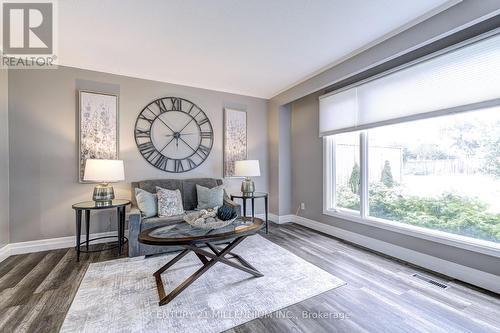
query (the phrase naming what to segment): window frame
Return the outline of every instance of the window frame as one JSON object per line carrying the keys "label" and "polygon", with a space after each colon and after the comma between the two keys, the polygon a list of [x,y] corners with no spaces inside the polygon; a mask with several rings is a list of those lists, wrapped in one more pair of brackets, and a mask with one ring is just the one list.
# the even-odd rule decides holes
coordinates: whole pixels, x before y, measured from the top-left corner
{"label": "window frame", "polygon": [[335,140],[334,135],[323,137],[323,214],[340,219],[375,227],[394,232],[459,248],[500,258],[500,244],[493,242],[431,229],[407,224],[400,222],[369,216],[368,195],[368,161],[369,157],[368,146],[368,131],[360,131],[360,171],[361,175],[360,186],[360,209],[359,213],[353,210],[336,207],[336,172],[335,174],[336,159]]}

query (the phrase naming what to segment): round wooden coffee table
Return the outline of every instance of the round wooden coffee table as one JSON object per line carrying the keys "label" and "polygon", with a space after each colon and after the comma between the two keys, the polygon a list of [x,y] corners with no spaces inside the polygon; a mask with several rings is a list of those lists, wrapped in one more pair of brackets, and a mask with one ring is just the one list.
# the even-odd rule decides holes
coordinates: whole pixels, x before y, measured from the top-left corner
{"label": "round wooden coffee table", "polygon": [[[155,278],[160,301],[159,306],[167,304],[218,262],[222,263],[241,270],[257,277],[264,276],[257,269],[240,256],[231,251],[247,237],[255,234],[264,227],[265,223],[261,219],[241,217],[231,224],[222,228],[214,229],[206,229],[196,228],[185,222],[181,222],[171,225],[146,229],[139,234],[139,242],[150,245],[163,246],[180,246],[185,249],[181,252],[153,274]],[[194,252],[201,262],[203,266],[194,273],[167,295],[165,289],[160,275],[190,252]],[[221,249],[213,243],[226,240],[230,242]],[[201,247],[207,247],[211,252],[206,250]],[[229,260],[234,258],[237,262]],[[230,254],[231,258],[225,258]]]}

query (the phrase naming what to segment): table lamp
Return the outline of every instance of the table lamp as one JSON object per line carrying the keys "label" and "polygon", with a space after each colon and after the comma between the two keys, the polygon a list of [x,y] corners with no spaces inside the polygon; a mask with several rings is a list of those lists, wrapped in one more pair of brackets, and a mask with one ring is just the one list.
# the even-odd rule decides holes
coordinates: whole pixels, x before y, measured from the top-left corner
{"label": "table lamp", "polygon": [[260,168],[258,160],[244,160],[240,161],[235,161],[235,176],[241,176],[246,178],[242,181],[241,188],[241,192],[245,195],[252,196],[255,189],[254,182],[249,178],[251,177],[260,176]]}
{"label": "table lamp", "polygon": [[84,176],[84,181],[100,183],[94,187],[93,198],[97,205],[103,206],[110,204],[115,197],[113,187],[109,185],[109,183],[122,181],[125,179],[124,174],[124,165],[122,160],[92,159],[87,159],[86,162]]}

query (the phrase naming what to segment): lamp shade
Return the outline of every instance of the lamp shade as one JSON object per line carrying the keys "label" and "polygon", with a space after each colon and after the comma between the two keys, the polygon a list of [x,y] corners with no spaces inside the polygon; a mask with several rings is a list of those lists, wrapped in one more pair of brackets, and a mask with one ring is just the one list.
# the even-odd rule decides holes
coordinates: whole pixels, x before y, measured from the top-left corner
{"label": "lamp shade", "polygon": [[260,176],[260,170],[259,161],[257,160],[244,160],[240,161],[236,161],[235,164],[235,176],[248,177],[256,176]]}
{"label": "lamp shade", "polygon": [[84,181],[97,182],[107,183],[112,182],[117,182],[125,180],[124,173],[124,164],[122,160],[91,159],[87,159],[86,162],[84,176]]}

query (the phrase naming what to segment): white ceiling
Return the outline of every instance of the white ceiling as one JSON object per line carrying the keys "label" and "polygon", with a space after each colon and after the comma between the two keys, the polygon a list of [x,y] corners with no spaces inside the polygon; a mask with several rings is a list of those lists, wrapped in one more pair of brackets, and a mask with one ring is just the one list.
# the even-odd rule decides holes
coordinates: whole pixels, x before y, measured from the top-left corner
{"label": "white ceiling", "polygon": [[451,3],[447,0],[425,0],[411,1],[389,0],[149,0],[59,0],[59,64],[76,67],[252,96],[269,98],[359,49],[424,16],[432,14]]}

